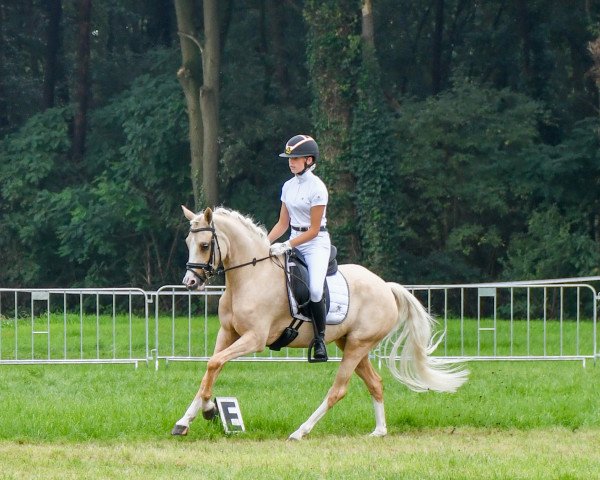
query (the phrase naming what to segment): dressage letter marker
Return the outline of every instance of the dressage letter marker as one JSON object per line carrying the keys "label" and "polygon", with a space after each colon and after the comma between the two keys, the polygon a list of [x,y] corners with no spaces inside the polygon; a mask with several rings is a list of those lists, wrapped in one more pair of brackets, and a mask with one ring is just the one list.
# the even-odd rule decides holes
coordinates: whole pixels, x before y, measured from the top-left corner
{"label": "dressage letter marker", "polygon": [[221,420],[226,433],[242,432],[246,431],[244,425],[240,408],[236,397],[216,397],[216,401]]}

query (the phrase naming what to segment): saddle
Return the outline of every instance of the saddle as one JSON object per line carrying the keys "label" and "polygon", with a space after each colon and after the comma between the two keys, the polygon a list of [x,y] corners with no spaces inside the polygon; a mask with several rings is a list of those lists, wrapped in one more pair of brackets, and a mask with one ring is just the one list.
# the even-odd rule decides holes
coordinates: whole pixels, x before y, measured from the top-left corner
{"label": "saddle", "polygon": [[[308,304],[310,300],[309,279],[308,267],[303,255],[298,249],[294,248],[286,258],[286,270],[289,276],[289,284],[291,293],[296,301],[300,313],[307,317],[311,317],[310,313],[308,310]],[[332,276],[337,272],[338,266],[336,258],[337,252],[337,247],[331,246],[330,254],[326,276]],[[324,294],[326,305],[326,311],[328,311],[330,306],[330,300],[327,282],[325,279],[324,284]]]}
{"label": "saddle", "polygon": [[[286,263],[285,267],[288,284],[289,295],[292,295],[298,307],[298,312],[304,316],[311,319],[311,315],[308,306],[310,300],[309,279],[308,267],[303,255],[298,249],[295,248],[286,255]],[[298,330],[303,321],[294,317],[290,303],[290,312],[293,318],[292,323],[283,331],[281,335],[273,344],[269,345],[270,350],[278,351],[286,346],[294,340],[298,334]],[[338,267],[336,258],[337,252],[337,248],[332,245],[331,248],[327,272],[326,276],[332,276],[337,273]],[[329,311],[330,305],[330,296],[327,282],[325,279],[324,286],[324,295],[326,307],[326,311]]]}

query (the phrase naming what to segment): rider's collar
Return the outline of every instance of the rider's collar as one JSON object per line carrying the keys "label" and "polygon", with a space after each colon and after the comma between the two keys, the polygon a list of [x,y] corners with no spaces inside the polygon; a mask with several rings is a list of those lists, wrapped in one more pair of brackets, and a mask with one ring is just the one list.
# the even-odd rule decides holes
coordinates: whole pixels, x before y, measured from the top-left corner
{"label": "rider's collar", "polygon": [[302,183],[306,181],[312,176],[314,175],[312,172],[316,166],[315,164],[314,164],[310,166],[310,167],[299,174],[295,174],[295,176],[299,183]]}

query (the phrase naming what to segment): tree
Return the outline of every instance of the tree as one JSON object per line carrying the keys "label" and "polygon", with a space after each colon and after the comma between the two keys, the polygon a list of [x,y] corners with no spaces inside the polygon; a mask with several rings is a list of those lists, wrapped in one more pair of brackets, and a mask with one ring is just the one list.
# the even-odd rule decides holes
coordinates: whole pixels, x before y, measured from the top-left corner
{"label": "tree", "polygon": [[352,167],[351,146],[353,140],[351,136],[352,108],[355,100],[356,68],[360,63],[360,4],[354,0],[330,0],[324,1],[310,0],[305,3],[304,15],[308,25],[308,38],[307,42],[309,73],[313,95],[313,113],[316,139],[320,146],[322,159],[319,165],[319,170],[329,188],[330,198],[328,209],[329,224],[341,258],[345,262],[357,262],[361,257],[360,241],[356,223],[356,213],[353,197],[357,182]]}
{"label": "tree", "polygon": [[76,164],[81,164],[84,156],[86,136],[88,108],[91,93],[90,88],[90,48],[91,22],[92,0],[82,0],[79,6],[77,45],[76,71],[75,86],[75,96],[76,108],[74,116],[72,148],[72,156]]}
{"label": "tree", "polygon": [[364,0],[362,8],[361,57],[356,86],[356,101],[352,112],[351,143],[351,159],[347,161],[352,167],[356,182],[356,190],[354,196],[354,203],[357,216],[356,221],[360,234],[360,241],[362,256],[359,260],[381,276],[388,279],[396,278],[398,271],[398,264],[402,263],[402,254],[399,250],[400,229],[396,227],[398,186],[395,164],[395,144],[393,140],[393,120],[392,113],[385,102],[381,84],[381,73],[376,53],[371,0]]}
{"label": "tree", "polygon": [[2,135],[9,124],[8,105],[5,83],[5,67],[4,65],[5,61],[6,43],[4,39],[4,6],[0,4],[0,135]]}
{"label": "tree", "polygon": [[435,94],[439,93],[441,89],[442,79],[442,61],[443,53],[442,49],[444,26],[444,14],[445,0],[435,0],[435,6],[434,23],[435,21],[434,32],[432,42],[432,65],[431,69],[432,87],[432,93]]}
{"label": "tree", "polygon": [[86,153],[87,178],[80,182],[65,182],[70,176],[68,121],[70,116],[68,107],[49,109],[31,118],[18,132],[8,136],[0,144],[0,158],[5,159],[0,165],[0,215],[3,227],[0,231],[0,261],[4,267],[0,273],[0,284],[47,286],[81,285],[98,286],[134,285],[157,286],[174,281],[184,261],[182,255],[184,247],[178,232],[181,227],[180,214],[181,192],[185,190],[187,168],[180,160],[187,146],[185,140],[185,115],[180,89],[171,72],[140,76],[131,88],[114,97],[108,105],[94,110],[90,116],[89,144]]}
{"label": "tree", "polygon": [[252,215],[259,222],[268,225],[275,223],[280,207],[281,186],[290,174],[286,161],[278,157],[288,139],[299,133],[315,133],[310,118],[311,93],[307,80],[307,61],[305,44],[306,26],[301,17],[302,0],[291,0],[285,3],[257,1],[245,2],[242,7],[235,8],[228,26],[227,41],[223,42],[222,56],[223,64],[221,80],[221,133],[222,142],[219,177],[222,183],[221,198],[225,205]]}
{"label": "tree", "polygon": [[218,204],[218,170],[219,94],[220,45],[218,6],[217,0],[203,0],[203,22],[204,44],[200,39],[195,27],[196,11],[193,0],[175,0],[176,13],[182,56],[182,64],[177,74],[184,93],[188,110],[191,159],[191,177],[195,203],[197,209],[207,205],[214,206]]}
{"label": "tree", "polygon": [[529,220],[526,233],[515,234],[508,249],[504,273],[505,278],[523,280],[598,275],[600,271],[600,253],[594,241],[582,227],[584,223],[579,212],[562,215],[556,205],[533,212]]}
{"label": "tree", "polygon": [[[600,35],[595,41],[588,43],[588,49],[593,61],[593,66],[590,70],[591,76],[595,82],[599,95],[600,93]],[[600,102],[599,104],[599,114],[600,112]]]}
{"label": "tree", "polygon": [[452,89],[424,101],[405,101],[396,127],[401,143],[397,162],[403,196],[397,208],[396,228],[401,229],[403,236],[399,249],[414,257],[414,263],[404,270],[411,280],[418,281],[473,281],[496,277],[499,271],[499,262],[512,232],[521,228],[527,220],[527,209],[519,207],[531,199],[532,186],[528,182],[529,176],[522,171],[527,164],[536,172],[547,157],[539,153],[537,125],[542,117],[541,106],[525,96],[513,93],[507,89],[501,91],[456,78]]}
{"label": "tree", "polygon": [[46,4],[48,23],[46,33],[46,48],[44,66],[43,95],[43,108],[52,108],[55,104],[55,91],[61,63],[58,56],[61,40],[62,0],[49,0]]}

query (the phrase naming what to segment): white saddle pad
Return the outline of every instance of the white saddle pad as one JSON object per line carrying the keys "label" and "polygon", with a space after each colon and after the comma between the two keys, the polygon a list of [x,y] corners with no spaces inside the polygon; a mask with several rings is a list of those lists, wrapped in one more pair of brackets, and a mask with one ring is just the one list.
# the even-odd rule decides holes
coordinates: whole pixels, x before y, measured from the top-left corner
{"label": "white saddle pad", "polygon": [[[349,289],[346,279],[338,269],[335,275],[326,277],[330,298],[330,304],[326,319],[326,325],[336,325],[342,323],[345,319],[347,315],[349,306]],[[288,284],[288,292],[290,303],[292,316],[301,320],[310,322],[311,319],[299,313],[297,303],[290,290]]]}

